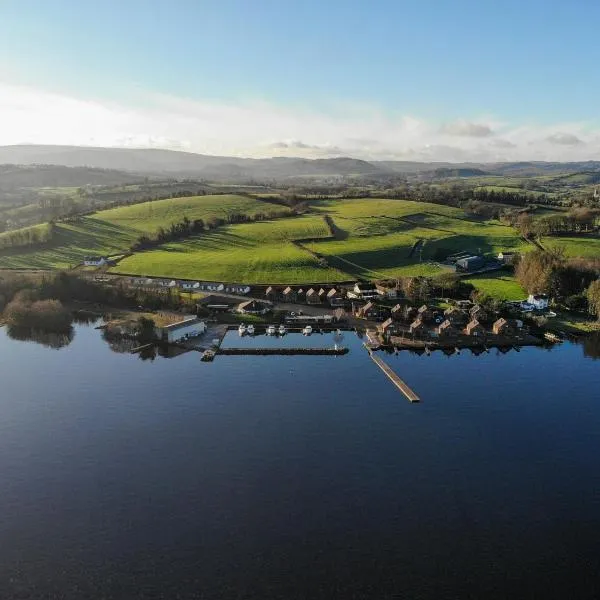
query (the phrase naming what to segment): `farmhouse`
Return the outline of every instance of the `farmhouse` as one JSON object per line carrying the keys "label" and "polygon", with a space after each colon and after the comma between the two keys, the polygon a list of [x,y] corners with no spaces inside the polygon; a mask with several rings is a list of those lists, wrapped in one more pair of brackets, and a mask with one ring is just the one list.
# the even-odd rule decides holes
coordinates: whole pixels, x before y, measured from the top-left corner
{"label": "farmhouse", "polygon": [[311,288],[307,291],[306,296],[306,303],[309,304],[320,304],[321,300],[318,293],[315,289]]}
{"label": "farmhouse", "polygon": [[247,314],[262,315],[268,313],[271,309],[271,305],[261,301],[257,300],[249,300],[241,303],[237,305],[236,311],[241,314]]}
{"label": "farmhouse", "polygon": [[395,335],[400,332],[400,327],[398,323],[389,317],[388,319],[379,325],[378,324],[378,329],[383,335],[388,336]]}
{"label": "farmhouse", "polygon": [[456,335],[456,331],[452,324],[450,320],[445,320],[436,328],[436,332],[440,337],[444,336],[445,337]]}
{"label": "farmhouse", "polygon": [[530,304],[537,310],[544,310],[548,308],[549,304],[549,299],[547,295],[543,294],[530,294],[527,301]]}
{"label": "farmhouse", "polygon": [[100,256],[89,256],[84,258],[83,262],[84,266],[103,266],[107,265],[109,261],[106,257]]}
{"label": "farmhouse", "polygon": [[293,303],[297,301],[298,297],[297,293],[294,289],[289,286],[288,286],[283,290],[282,295],[282,297],[285,302]]}
{"label": "farmhouse", "polygon": [[514,264],[518,255],[514,252],[500,252],[497,257],[497,260],[504,264],[509,265]]}
{"label": "farmhouse", "polygon": [[190,318],[182,321],[161,327],[155,328],[155,333],[160,340],[171,343],[180,341],[201,335],[206,329],[206,324],[198,318]]}
{"label": "farmhouse", "polygon": [[477,337],[481,337],[485,335],[485,330],[483,326],[476,320],[471,320],[467,325],[464,331],[466,335],[471,336]]}
{"label": "farmhouse", "polygon": [[482,268],[485,263],[485,259],[480,256],[467,256],[469,257],[461,258],[456,262],[457,269],[465,271],[475,271]]}

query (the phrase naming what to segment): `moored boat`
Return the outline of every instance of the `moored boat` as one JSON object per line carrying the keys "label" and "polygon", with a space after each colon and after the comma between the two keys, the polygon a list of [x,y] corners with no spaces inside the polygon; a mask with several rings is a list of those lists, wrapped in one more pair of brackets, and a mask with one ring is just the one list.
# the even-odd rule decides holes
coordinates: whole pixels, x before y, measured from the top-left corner
{"label": "moored boat", "polygon": [[247,329],[246,325],[243,323],[241,323],[238,328],[238,332],[240,336],[242,336],[246,333]]}
{"label": "moored boat", "polygon": [[274,325],[269,325],[266,330],[267,335],[275,335],[276,331],[276,329]]}
{"label": "moored boat", "polygon": [[246,332],[250,335],[254,335],[255,330],[253,325],[251,324],[247,326]]}
{"label": "moored boat", "polygon": [[310,325],[306,325],[303,330],[302,333],[305,335],[311,335],[312,333],[312,328]]}
{"label": "moored boat", "polygon": [[278,329],[279,336],[280,335],[285,335],[287,331],[284,325],[282,324],[281,324]]}

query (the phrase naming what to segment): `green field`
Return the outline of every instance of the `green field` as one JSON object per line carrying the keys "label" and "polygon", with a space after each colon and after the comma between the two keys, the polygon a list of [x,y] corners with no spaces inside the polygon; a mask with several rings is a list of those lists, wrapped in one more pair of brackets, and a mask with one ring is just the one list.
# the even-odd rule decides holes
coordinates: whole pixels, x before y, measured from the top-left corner
{"label": "green field", "polygon": [[233,195],[215,195],[161,200],[98,212],[91,216],[83,217],[72,223],[57,223],[55,238],[49,247],[44,249],[28,249],[18,248],[0,253],[0,267],[11,268],[67,268],[77,265],[86,255],[110,255],[124,252],[142,234],[153,234],[160,226],[167,227],[172,223],[181,221],[185,215],[191,220],[200,219],[207,220],[214,217],[226,218],[232,213],[242,213],[250,215],[275,209],[284,210],[284,208],[241,196]]}
{"label": "green field", "polygon": [[135,254],[121,261],[114,271],[135,274],[166,276],[188,279],[220,280],[249,283],[265,283],[335,282],[348,279],[348,275],[334,269],[321,266],[318,260],[309,253],[292,244],[290,240],[311,237],[326,237],[329,233],[322,218],[318,216],[304,216],[288,219],[245,224],[230,225],[186,241],[168,244],[159,249]]}
{"label": "green field", "polygon": [[514,277],[503,274],[498,274],[497,276],[489,275],[480,275],[464,279],[464,281],[473,285],[479,290],[490,296],[504,300],[514,301],[519,300],[523,300],[527,295],[526,293]]}
{"label": "green field", "polygon": [[[139,252],[125,258],[114,268],[115,272],[191,279],[254,283],[304,283],[331,282],[361,278],[377,279],[414,275],[435,275],[447,269],[439,261],[448,254],[460,251],[492,255],[502,251],[527,251],[534,247],[522,241],[513,228],[498,222],[466,217],[462,210],[440,205],[400,200],[349,199],[312,202],[310,212],[305,215],[246,223],[226,225],[180,242],[169,243],[151,251]],[[153,234],[157,229],[186,218],[208,220],[216,217],[225,219],[235,213],[250,215],[288,210],[283,207],[240,195],[214,195],[156,201],[103,211],[70,223],[59,222],[50,246],[43,249],[16,248],[0,252],[0,267],[65,268],[79,264],[86,255],[115,255],[124,253],[141,234]],[[523,298],[523,292],[513,279],[503,274],[497,277],[477,277],[469,280],[480,289],[495,296],[510,299]],[[600,256],[600,238],[567,237],[553,238],[547,237],[543,244],[565,246],[568,256]],[[335,234],[332,238],[324,217],[331,218]],[[313,238],[299,246],[293,240]]]}

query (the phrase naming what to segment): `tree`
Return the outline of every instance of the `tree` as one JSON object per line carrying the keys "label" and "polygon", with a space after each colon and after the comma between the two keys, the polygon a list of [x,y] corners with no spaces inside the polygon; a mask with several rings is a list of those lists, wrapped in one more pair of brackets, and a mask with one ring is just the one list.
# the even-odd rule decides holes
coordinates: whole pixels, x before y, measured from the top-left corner
{"label": "tree", "polygon": [[600,280],[595,280],[597,281],[592,282],[588,288],[586,293],[588,302],[589,310],[591,314],[596,315],[600,322]]}

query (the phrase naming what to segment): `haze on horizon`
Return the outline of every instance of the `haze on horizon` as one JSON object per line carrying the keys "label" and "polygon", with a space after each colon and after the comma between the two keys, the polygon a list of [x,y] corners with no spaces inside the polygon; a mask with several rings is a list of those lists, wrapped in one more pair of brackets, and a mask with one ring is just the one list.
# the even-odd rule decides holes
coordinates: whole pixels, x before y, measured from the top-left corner
{"label": "haze on horizon", "polygon": [[479,1],[385,0],[356,4],[340,0],[279,3],[261,0],[250,5],[242,0],[182,0],[79,2],[60,0],[4,1],[0,24],[0,144],[46,144],[174,149],[207,154],[259,157],[281,156],[320,157],[349,156],[363,159],[437,161],[600,160],[600,123],[597,116],[598,80],[594,78],[600,47],[595,41],[600,5],[586,0],[554,3],[508,0],[495,8]]}

